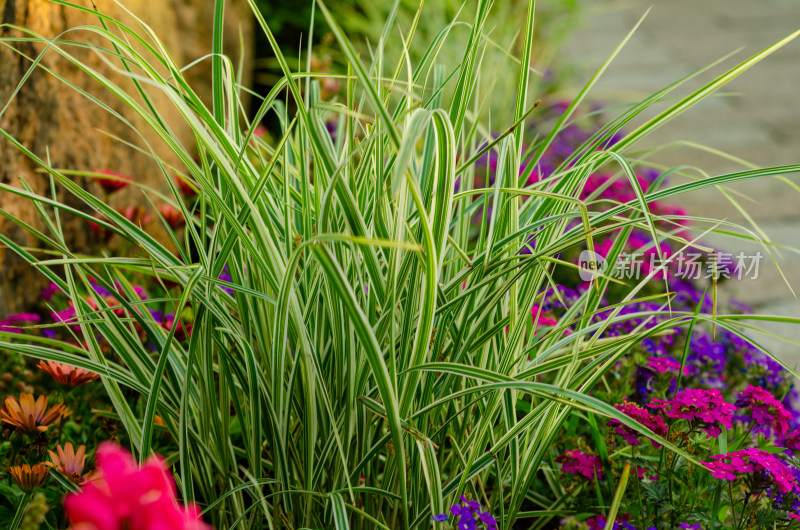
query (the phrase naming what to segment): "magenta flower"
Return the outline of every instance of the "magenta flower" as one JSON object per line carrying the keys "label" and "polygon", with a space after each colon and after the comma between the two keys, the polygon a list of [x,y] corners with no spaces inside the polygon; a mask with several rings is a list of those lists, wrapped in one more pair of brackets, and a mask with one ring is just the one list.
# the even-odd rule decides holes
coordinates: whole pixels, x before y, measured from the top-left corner
{"label": "magenta flower", "polygon": [[[652,414],[644,408],[634,403],[624,401],[623,403],[615,405],[615,408],[643,425],[651,430],[656,434],[663,437],[667,435],[667,429],[661,416]],[[612,419],[607,424],[613,434],[618,434],[630,445],[639,445],[638,432],[623,424],[618,420]],[[661,447],[657,442],[651,441],[654,447]]]}
{"label": "magenta flower", "polygon": [[[607,516],[602,514],[586,520],[585,523],[588,530],[609,530],[607,527]],[[610,530],[636,530],[636,528],[628,522],[630,515],[625,513],[622,517],[617,517]]]}
{"label": "magenta flower", "polygon": [[98,177],[98,182],[105,192],[109,194],[126,187],[133,181],[132,177],[125,175],[106,169],[96,171],[102,176]]}
{"label": "magenta flower", "polygon": [[767,476],[773,480],[783,494],[798,489],[798,485],[790,469],[774,455],[756,448],[749,448],[730,453],[714,455],[711,461],[703,462],[715,478],[732,481],[737,479],[740,475],[754,473],[759,476]]}
{"label": "magenta flower", "polygon": [[41,320],[40,315],[33,313],[20,313],[11,315],[0,322],[0,331],[15,333],[22,333],[21,326],[27,324],[38,322]]}
{"label": "magenta flower", "polygon": [[655,399],[647,406],[656,409],[663,410],[667,417],[675,419],[684,419],[691,422],[700,422],[707,435],[714,438],[718,437],[721,431],[721,425],[731,429],[735,406],[724,401],[722,394],[716,389],[681,389],[674,398],[667,401]]}
{"label": "magenta flower", "polygon": [[131,454],[116,444],[105,442],[97,449],[97,459],[98,478],[86,484],[80,492],[68,494],[64,501],[66,515],[73,528],[88,530],[210,530],[210,526],[203,522],[197,508],[193,506],[181,506],[177,499],[174,481],[165,462],[159,457],[152,457],[141,467],[136,463]]}
{"label": "magenta flower", "polygon": [[61,289],[54,282],[50,282],[46,288],[41,291],[41,296],[45,301],[50,302],[55,294],[60,293]]}
{"label": "magenta flower", "polygon": [[784,407],[781,402],[774,398],[770,392],[758,386],[749,385],[746,389],[739,394],[735,405],[741,409],[749,409],[750,415],[756,426],[770,427],[777,437],[782,437],[789,431],[789,423],[792,418],[788,411]]}
{"label": "magenta flower", "polygon": [[537,323],[538,318],[538,326],[553,326],[557,325],[558,321],[550,315],[543,314],[539,306],[534,305],[531,310],[532,320],[533,323]]}
{"label": "magenta flower", "polygon": [[800,453],[800,428],[791,431],[785,436],[782,442],[782,445],[789,450],[794,454]]}
{"label": "magenta flower", "polygon": [[53,319],[58,322],[68,322],[74,319],[75,315],[74,307],[70,305],[69,307],[63,310],[59,311],[53,311],[52,314]]}
{"label": "magenta flower", "polygon": [[[677,373],[680,369],[681,363],[677,361],[673,358],[668,356],[648,356],[648,367],[659,373]],[[683,375],[688,375],[688,367],[684,365],[683,371]]]}
{"label": "magenta flower", "polygon": [[659,476],[658,473],[653,472],[644,467],[638,466],[634,466],[633,470],[634,470],[638,479],[643,480],[647,479],[653,481],[658,480]]}
{"label": "magenta flower", "polygon": [[74,307],[71,301],[69,307],[60,311],[55,311],[51,312],[52,320],[57,323],[70,324],[72,325],[72,329],[76,331],[80,331],[80,327],[77,324],[77,320],[76,313]]}
{"label": "magenta flower", "polygon": [[603,479],[605,476],[599,456],[595,455],[589,455],[578,450],[569,450],[556,458],[556,462],[562,463],[562,470],[567,473],[588,479],[592,481],[596,475],[598,479]]}

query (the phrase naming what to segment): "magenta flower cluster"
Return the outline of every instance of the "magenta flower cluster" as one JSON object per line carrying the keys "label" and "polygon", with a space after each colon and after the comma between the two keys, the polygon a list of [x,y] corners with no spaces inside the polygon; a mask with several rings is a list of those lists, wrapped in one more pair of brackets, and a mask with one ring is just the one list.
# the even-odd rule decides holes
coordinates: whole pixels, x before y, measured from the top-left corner
{"label": "magenta flower cluster", "polygon": [[0,320],[0,331],[12,333],[21,333],[21,326],[32,324],[39,322],[41,319],[40,315],[33,313],[21,313],[8,316],[6,319]]}
{"label": "magenta flower cluster", "polygon": [[[607,524],[608,520],[606,516],[602,514],[587,519],[585,523],[588,530],[607,530],[608,528]],[[629,523],[626,518],[617,518],[611,528],[611,530],[637,530],[634,526]]]}
{"label": "magenta flower cluster", "polygon": [[783,494],[792,491],[800,491],[791,469],[774,455],[757,448],[748,448],[725,454],[713,455],[711,461],[703,462],[715,478],[733,481],[745,474],[752,474],[758,477],[765,476],[772,479]]}
{"label": "magenta flower cluster", "polygon": [[564,472],[590,480],[594,480],[595,476],[599,479],[603,479],[605,475],[600,457],[596,455],[590,455],[577,450],[569,450],[556,458],[556,462],[561,463]]}
{"label": "magenta flower cluster", "polygon": [[770,392],[758,386],[749,385],[745,390],[740,393],[737,399],[736,406],[740,409],[747,409],[753,422],[757,426],[770,428],[779,439],[788,433],[789,429],[789,425],[792,418],[781,402],[774,398]]}
{"label": "magenta flower cluster", "polygon": [[[659,373],[678,373],[682,364],[669,356],[648,356],[648,367]],[[682,373],[684,375],[688,375],[688,367],[684,366]]]}
{"label": "magenta flower cluster", "polygon": [[698,422],[707,435],[714,438],[718,437],[721,431],[721,426],[732,428],[733,415],[736,409],[734,405],[725,401],[720,391],[716,389],[681,389],[673,399],[669,400],[654,399],[648,406],[654,409],[663,410],[666,416],[673,419],[684,419],[691,422]]}
{"label": "magenta flower cluster", "polygon": [[[666,436],[667,432],[666,426],[662,417],[651,413],[643,407],[631,402],[625,401],[623,403],[615,405],[616,409],[645,426],[659,436]],[[623,424],[619,420],[613,419],[606,423],[612,434],[616,433],[622,437],[629,445],[639,445],[638,432]],[[653,447],[658,447],[661,445],[652,440]]]}

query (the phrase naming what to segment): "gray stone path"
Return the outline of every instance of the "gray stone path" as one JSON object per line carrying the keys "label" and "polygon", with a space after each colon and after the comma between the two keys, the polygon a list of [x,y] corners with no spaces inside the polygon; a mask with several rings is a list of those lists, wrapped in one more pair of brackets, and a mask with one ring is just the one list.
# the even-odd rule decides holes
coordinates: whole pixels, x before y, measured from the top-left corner
{"label": "gray stone path", "polygon": [[[634,0],[622,1],[593,0],[585,2],[587,10],[583,27],[577,29],[567,51],[571,61],[579,66],[576,78],[582,83],[597,69],[650,6],[649,15],[598,84],[593,98],[613,103],[635,101],[737,49],[742,49],[720,66],[690,82],[678,92],[683,95],[800,28],[800,0]],[[800,37],[752,68],[723,88],[723,94],[703,102],[655,132],[642,146],[653,147],[683,140],[718,149],[762,167],[800,163]],[[799,189],[771,177],[732,185],[729,189],[773,242],[800,249],[800,174],[785,177]],[[762,260],[758,279],[728,285],[733,295],[757,308],[759,313],[800,317],[800,301],[794,297],[775,264]],[[685,146],[658,153],[650,159],[669,166],[684,165],[697,166],[712,175],[743,170],[740,164]],[[685,196],[680,202],[694,215],[746,222],[740,213],[718,190],[711,189]],[[782,248],[776,262],[800,298],[800,252]],[[785,360],[800,367],[800,346],[765,337],[764,342]],[[757,247],[717,235],[705,239],[719,248],[731,251],[751,251]],[[770,325],[763,328],[800,342],[800,326]]]}

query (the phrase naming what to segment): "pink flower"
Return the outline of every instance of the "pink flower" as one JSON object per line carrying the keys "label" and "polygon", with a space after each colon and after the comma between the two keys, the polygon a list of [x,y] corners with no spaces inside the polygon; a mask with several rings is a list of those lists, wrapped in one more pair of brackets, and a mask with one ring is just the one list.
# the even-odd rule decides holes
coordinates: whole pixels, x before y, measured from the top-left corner
{"label": "pink flower", "polygon": [[558,321],[550,315],[543,314],[538,306],[534,305],[531,310],[532,318],[532,322],[537,325],[537,318],[538,320],[538,326],[554,326],[558,324]]}
{"label": "pink flower", "polygon": [[756,425],[769,427],[774,431],[777,437],[782,437],[788,432],[791,416],[781,403],[768,391],[758,386],[749,385],[745,390],[740,393],[735,404],[741,409],[745,409],[749,408],[752,419]]}
{"label": "pink flower", "polygon": [[607,238],[602,241],[594,246],[594,251],[598,254],[605,258],[607,258],[610,251],[614,244],[614,240],[611,238]]}
{"label": "pink flower", "polygon": [[98,449],[96,455],[98,475],[96,479],[86,484],[80,492],[68,494],[64,501],[66,515],[74,530],[210,530],[210,526],[203,522],[196,507],[192,506],[182,507],[177,500],[174,481],[165,462],[158,457],[151,457],[141,468],[126,450],[113,443],[105,442]]}
{"label": "pink flower", "polygon": [[647,406],[651,408],[664,410],[665,415],[670,418],[701,422],[703,429],[709,437],[717,438],[721,431],[720,425],[731,428],[735,406],[724,401],[722,394],[716,389],[682,389],[677,393],[676,397],[668,401],[655,399]]}
{"label": "pink flower", "polygon": [[799,488],[790,469],[774,455],[756,448],[749,448],[726,454],[720,454],[712,456],[712,461],[703,462],[715,478],[732,481],[737,479],[740,474],[753,473],[767,476],[773,480],[783,494]]}
{"label": "pink flower", "polygon": [[180,190],[185,196],[189,197],[193,197],[197,195],[197,185],[190,181],[179,176],[174,179],[176,184]]}
{"label": "pink flower", "polygon": [[21,325],[38,322],[42,319],[38,314],[32,313],[20,313],[11,315],[0,322],[0,331],[15,333],[21,333],[22,331],[20,328]]}
{"label": "pink flower", "polygon": [[125,175],[106,169],[104,170],[99,170],[96,172],[105,175],[98,178],[99,183],[106,193],[112,193],[120,189],[127,187],[133,179],[129,176]]}
{"label": "pink flower", "polygon": [[[680,368],[680,363],[671,357],[667,356],[648,356],[648,367],[659,373],[677,373]],[[684,366],[683,371],[683,375],[688,375],[688,367]]]}
{"label": "pink flower", "polygon": [[782,445],[789,450],[794,454],[800,453],[800,428],[793,430],[786,435],[783,440]]}
{"label": "pink flower", "polygon": [[638,466],[634,466],[633,470],[638,478],[638,479],[642,480],[646,479],[652,481],[658,480],[658,473],[652,472],[646,468]]}
{"label": "pink flower", "polygon": [[71,301],[69,303],[69,307],[60,311],[53,311],[51,314],[54,322],[58,322],[66,324],[73,324],[72,329],[76,331],[80,331],[80,327],[76,324],[77,320],[76,313]]}
{"label": "pink flower", "polygon": [[[638,422],[660,436],[666,436],[667,430],[663,420],[660,416],[652,414],[644,408],[634,403],[624,401],[623,403],[615,405],[615,408]],[[639,445],[638,432],[623,424],[619,420],[613,419],[606,424],[610,428],[612,433],[618,434],[630,445]],[[651,441],[653,447],[660,447],[658,443]]]}
{"label": "pink flower", "polygon": [[41,291],[41,296],[44,300],[48,302],[52,301],[54,295],[61,292],[61,290],[56,283],[50,282],[46,288]]}
{"label": "pink flower", "polygon": [[556,458],[556,462],[562,463],[562,470],[567,473],[585,478],[592,481],[596,475],[598,479],[603,479],[605,476],[599,456],[595,455],[589,455],[578,450],[569,450]]}

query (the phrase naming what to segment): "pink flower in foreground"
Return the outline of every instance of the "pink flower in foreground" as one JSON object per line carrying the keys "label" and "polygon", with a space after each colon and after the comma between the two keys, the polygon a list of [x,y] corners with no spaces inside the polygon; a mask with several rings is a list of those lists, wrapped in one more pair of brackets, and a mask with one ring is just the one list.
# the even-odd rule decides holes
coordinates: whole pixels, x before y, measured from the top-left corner
{"label": "pink flower in foreground", "polygon": [[746,389],[739,394],[735,405],[741,409],[749,409],[752,419],[756,425],[770,427],[778,437],[782,437],[788,432],[791,416],[781,403],[768,391],[758,386],[749,385]]}
{"label": "pink flower in foreground", "polygon": [[770,477],[782,493],[787,493],[794,490],[798,491],[798,485],[790,469],[774,455],[756,448],[750,448],[739,451],[712,456],[712,461],[703,462],[715,478],[732,481],[737,479],[739,475],[753,473]]}
{"label": "pink flower in foreground", "polygon": [[210,526],[203,522],[197,508],[193,506],[181,506],[177,499],[174,481],[165,462],[158,457],[151,457],[141,468],[127,451],[115,444],[106,442],[97,449],[97,478],[84,486],[80,493],[68,494],[64,501],[66,515],[74,530],[211,530]]}
{"label": "pink flower in foreground", "polygon": [[562,468],[564,472],[591,480],[593,480],[596,474],[598,479],[603,479],[605,476],[599,456],[595,455],[589,455],[578,450],[569,450],[556,458],[556,462],[563,463]]}
{"label": "pink flower in foreground", "polygon": [[[648,356],[648,367],[659,373],[676,373],[680,370],[681,363],[668,356]],[[688,375],[688,367],[684,366],[683,371],[683,375]]]}
{"label": "pink flower in foreground", "polygon": [[647,406],[656,409],[662,409],[667,417],[675,419],[685,419],[690,422],[695,421],[701,422],[703,429],[709,437],[717,438],[721,431],[720,425],[731,428],[735,406],[724,401],[722,394],[716,389],[681,389],[674,398],[667,401],[655,399]]}
{"label": "pink flower in foreground", "polygon": [[[634,403],[624,401],[623,403],[615,405],[615,408],[643,425],[651,430],[656,434],[663,437],[668,433],[662,417],[652,414],[644,408]],[[613,419],[606,423],[612,433],[618,434],[630,445],[639,445],[638,432],[623,424],[619,420]],[[657,442],[651,441],[654,447],[661,446]]]}

